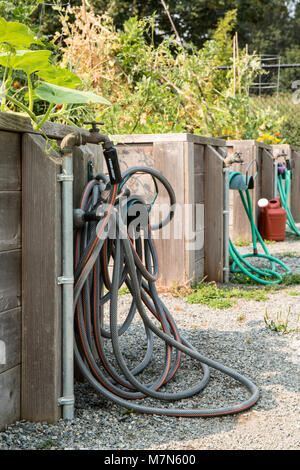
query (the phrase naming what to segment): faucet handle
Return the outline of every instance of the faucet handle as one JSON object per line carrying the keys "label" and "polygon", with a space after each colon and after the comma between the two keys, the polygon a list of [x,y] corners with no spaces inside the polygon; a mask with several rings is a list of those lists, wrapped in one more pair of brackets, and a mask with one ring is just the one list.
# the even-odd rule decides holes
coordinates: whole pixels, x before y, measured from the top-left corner
{"label": "faucet handle", "polygon": [[91,132],[99,132],[99,127],[98,129],[97,124],[100,125],[104,125],[104,122],[98,122],[94,120],[92,121],[87,121],[82,124],[89,125],[93,126],[92,127],[92,128],[88,130]]}

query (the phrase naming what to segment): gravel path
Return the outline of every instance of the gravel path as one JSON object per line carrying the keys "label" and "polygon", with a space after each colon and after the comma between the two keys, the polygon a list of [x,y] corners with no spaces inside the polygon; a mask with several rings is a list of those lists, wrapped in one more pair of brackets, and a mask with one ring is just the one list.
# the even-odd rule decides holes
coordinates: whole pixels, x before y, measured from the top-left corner
{"label": "gravel path", "polygon": [[[266,301],[260,302],[252,300],[237,299],[235,306],[226,310],[214,310],[202,304],[187,304],[186,299],[162,293],[161,297],[172,313],[181,332],[202,354],[235,369],[253,381],[260,388],[260,398],[256,405],[249,410],[237,415],[209,418],[180,418],[126,413],[114,404],[103,399],[86,383],[76,383],[76,416],[72,423],[61,421],[55,425],[22,421],[10,426],[0,434],[0,449],[69,449],[138,450],[144,449],[175,450],[231,449],[248,450],[300,450],[300,444],[300,332],[282,334],[265,327],[264,316],[267,307],[271,319],[280,311],[284,320],[290,307],[289,329],[295,328],[300,309],[300,284],[268,293]],[[213,407],[223,404],[241,402],[248,394],[235,381],[213,370],[208,386],[202,394],[182,401],[183,407]],[[269,251],[281,257],[292,269],[293,273],[300,273],[300,240],[290,239],[268,246]],[[185,357],[172,389],[178,389],[189,383],[196,383],[201,376],[198,364]],[[139,335],[141,326],[136,322],[132,327],[133,334],[126,341],[128,360],[133,360],[140,346],[134,335]],[[129,295],[122,295],[120,299],[120,308],[125,309],[129,302]],[[159,354],[153,366],[159,366],[161,359]]]}

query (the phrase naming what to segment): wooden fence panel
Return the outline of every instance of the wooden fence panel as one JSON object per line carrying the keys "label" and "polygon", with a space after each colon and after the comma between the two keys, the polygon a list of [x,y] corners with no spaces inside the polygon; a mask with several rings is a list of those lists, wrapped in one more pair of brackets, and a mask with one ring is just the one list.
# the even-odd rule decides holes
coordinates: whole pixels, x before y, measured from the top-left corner
{"label": "wooden fence panel", "polygon": [[80,147],[75,147],[74,152],[73,164],[74,182],[73,188],[74,198],[74,208],[78,208],[81,196],[85,186],[88,181],[88,162],[91,162],[94,176],[101,172],[103,167],[103,156],[102,147],[99,145],[88,144]]}
{"label": "wooden fence panel", "polygon": [[[262,197],[272,198],[273,184],[272,147],[262,143],[252,140],[244,141],[228,141],[227,144],[229,155],[235,152],[240,153],[242,159],[244,163],[242,164],[236,163],[231,166],[231,170],[245,174],[248,166],[256,158],[258,165],[258,174],[254,183],[254,187],[250,192],[251,201],[255,223],[258,223],[259,213],[259,209],[257,205],[258,200]],[[238,190],[230,190],[230,235],[233,241],[240,239],[250,241],[252,236],[250,224],[239,194]],[[257,170],[255,162],[249,169],[248,174],[254,176]]]}
{"label": "wooden fence panel", "polygon": [[[182,223],[185,216],[184,210],[185,196],[184,178],[185,172],[183,142],[154,142],[153,147],[154,168],[161,172],[168,180],[171,184],[176,196],[176,202],[177,206],[174,217],[169,224],[154,236],[158,236],[157,246],[160,264],[161,267],[167,267],[167,269],[161,269],[161,275],[158,283],[163,286],[172,285],[174,281],[179,284],[186,282],[188,274],[185,262],[185,250],[184,227]],[[162,191],[161,204],[168,204],[169,200],[166,191]]]}
{"label": "wooden fence panel", "polygon": [[0,191],[0,251],[12,250],[13,249],[21,248],[21,191]]}
{"label": "wooden fence panel", "polygon": [[193,198],[195,206],[193,230],[195,230],[196,241],[196,245],[194,253],[194,274],[196,280],[201,280],[204,275],[204,234],[205,230],[204,223],[204,207],[205,203],[204,184],[205,177],[204,170],[204,158],[205,146],[202,144],[194,144],[193,155],[193,167],[192,171],[194,182],[194,198]]}
{"label": "wooden fence panel", "polygon": [[20,134],[0,130],[0,150],[1,154],[0,163],[0,191],[19,190],[21,189],[21,145]]}
{"label": "wooden fence panel", "polygon": [[0,255],[0,312],[12,309],[21,306],[21,250],[15,250],[13,251],[1,252]]}
{"label": "wooden fence panel", "polygon": [[205,273],[207,276],[207,280],[214,280],[218,282],[223,282],[223,269],[224,257],[223,234],[223,206],[224,202],[223,185],[223,161],[208,147],[206,147],[204,160],[205,176],[205,214],[204,218],[205,222],[204,253],[205,251]]}
{"label": "wooden fence panel", "polygon": [[261,170],[259,176],[261,183],[261,190],[259,196],[261,198],[272,199],[274,196],[274,163],[273,152],[267,149],[263,149],[261,156]]}
{"label": "wooden fence panel", "polygon": [[0,339],[1,343],[0,366],[0,374],[6,370],[11,368],[21,363],[21,308],[17,308],[15,309],[0,313]]}
{"label": "wooden fence panel", "polygon": [[[245,240],[251,240],[251,231],[248,218],[246,214],[238,191],[234,190],[229,190],[230,204],[230,235],[233,241],[240,239]],[[231,170],[244,174],[248,165],[257,155],[257,150],[255,145],[252,141],[248,142],[236,141],[232,142],[230,140],[227,144],[230,149],[234,152],[240,153],[244,163],[242,164],[236,163],[231,166]],[[251,198],[253,201],[253,189],[251,192]],[[253,168],[250,174],[253,174]]]}
{"label": "wooden fence panel", "polygon": [[0,429],[2,429],[8,424],[12,423],[17,420],[20,416],[20,380],[21,374],[20,365],[17,366],[6,371],[0,374],[0,391],[1,403],[6,405],[0,407]]}
{"label": "wooden fence panel", "polygon": [[[164,233],[154,233],[158,238],[156,242],[160,262],[161,272],[158,284],[162,286],[171,286],[174,282],[181,284],[193,279],[201,280],[206,272],[204,266],[204,233],[205,229],[204,214],[206,202],[204,191],[204,182],[208,168],[204,166],[205,154],[205,148],[209,145],[213,145],[217,148],[224,145],[224,141],[186,134],[165,134],[161,135],[147,135],[117,136],[114,140],[118,141],[118,153],[121,163],[122,171],[131,166],[143,165],[152,167],[158,170],[169,180],[176,194],[177,207],[175,213],[175,217]],[[141,185],[133,184],[133,190],[148,192],[150,186],[146,178]],[[162,194],[156,203],[168,203],[167,194]],[[175,257],[175,261],[170,266],[170,254]],[[217,212],[220,208],[216,206],[212,209]],[[220,243],[222,244],[223,234],[220,234]],[[212,267],[210,271],[210,276],[214,276]],[[211,183],[214,188],[213,176],[211,176]],[[223,196],[218,202],[223,203]],[[168,229],[170,236],[166,238]],[[217,229],[223,229],[222,224]],[[223,275],[219,272],[216,277]],[[218,190],[223,191],[223,186]],[[217,269],[220,271],[218,263]]]}
{"label": "wooden fence panel", "polygon": [[0,399],[0,430],[6,425],[20,418],[20,385],[21,333],[21,159],[20,134],[1,130],[0,135]]}

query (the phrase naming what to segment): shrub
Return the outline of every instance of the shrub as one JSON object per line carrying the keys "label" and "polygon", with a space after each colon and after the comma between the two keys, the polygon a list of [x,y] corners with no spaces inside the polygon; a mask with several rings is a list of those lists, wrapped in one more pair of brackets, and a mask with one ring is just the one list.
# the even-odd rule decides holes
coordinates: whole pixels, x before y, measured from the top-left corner
{"label": "shrub", "polygon": [[[164,39],[157,47],[154,43],[153,36],[155,24],[154,17],[141,19],[133,17],[124,23],[122,30],[118,31],[114,28],[112,20],[107,15],[97,16],[91,11],[85,12],[81,7],[71,9],[76,21],[72,24],[63,23],[63,37],[67,47],[62,51],[63,63],[80,76],[86,89],[92,89],[102,94],[112,102],[112,107],[98,110],[97,106],[92,106],[86,113],[96,113],[98,118],[105,122],[104,131],[110,134],[185,132],[218,136],[226,139],[231,138],[244,139],[257,138],[263,133],[277,131],[280,116],[272,110],[261,106],[249,96],[248,88],[260,70],[259,62],[256,56],[250,55],[244,50],[240,50],[233,65],[231,40],[236,20],[237,10],[230,11],[219,23],[212,39],[207,41],[200,50],[190,44],[183,48],[174,37]],[[88,116],[70,112],[70,118],[80,124]],[[232,67],[228,70],[218,70],[216,67],[230,63]],[[59,32],[54,41],[62,40]]]}

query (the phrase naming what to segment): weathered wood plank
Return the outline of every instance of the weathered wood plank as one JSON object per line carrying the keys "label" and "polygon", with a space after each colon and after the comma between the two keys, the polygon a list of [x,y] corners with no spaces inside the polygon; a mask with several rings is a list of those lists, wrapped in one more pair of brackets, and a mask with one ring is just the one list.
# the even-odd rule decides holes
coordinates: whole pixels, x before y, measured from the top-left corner
{"label": "weathered wood plank", "polygon": [[207,277],[207,280],[214,280],[218,282],[223,282],[223,260],[224,256],[223,237],[223,163],[208,146],[206,147],[204,156],[205,182],[205,195],[204,224],[205,228],[204,247],[205,260],[204,263],[204,273]]}
{"label": "weathered wood plank", "polygon": [[118,156],[122,173],[129,168],[133,166],[142,166],[153,167],[154,160],[153,159],[153,144],[137,144],[133,143],[131,144],[118,144],[117,147]]}
{"label": "weathered wood plank", "polygon": [[5,251],[15,249],[21,247],[21,191],[0,191],[0,251]]}
{"label": "weathered wood plank", "polygon": [[8,424],[11,424],[20,419],[20,383],[21,373],[20,366],[16,366],[0,374],[0,395],[1,399],[0,416],[0,430],[4,429]]}
{"label": "weathered wood plank", "polygon": [[194,173],[195,161],[194,144],[191,142],[183,142],[184,173],[183,177],[184,189],[184,200],[185,204],[184,209],[184,232],[185,242],[183,247],[185,254],[185,271],[187,279],[185,280],[196,281],[195,264],[196,238],[196,216],[195,205],[197,201],[196,196],[195,178]]}
{"label": "weathered wood plank", "polygon": [[75,208],[79,207],[79,204],[82,193],[88,181],[88,162],[90,161],[93,166],[93,173],[95,177],[102,170],[103,166],[103,156],[102,147],[99,145],[88,144],[79,147],[75,147],[74,152],[73,165],[74,183],[73,187],[74,199],[74,206]]}
{"label": "weathered wood plank", "polygon": [[21,190],[21,151],[20,134],[0,130],[0,191],[7,190]]}
{"label": "weathered wood plank", "polygon": [[259,198],[263,198],[272,199],[274,196],[273,191],[274,193],[274,160],[272,151],[267,149],[263,149],[261,155],[261,171],[259,172],[260,188],[259,194],[257,196],[257,203]]}
{"label": "weathered wood plank", "polygon": [[21,250],[15,250],[13,251],[1,252],[0,255],[0,312],[12,309],[21,305]]}
{"label": "weathered wood plank", "polygon": [[23,418],[35,421],[45,420],[49,422],[56,422],[60,415],[60,409],[57,405],[57,401],[61,393],[61,287],[57,283],[57,277],[61,275],[61,184],[56,179],[61,170],[60,159],[52,158],[45,152],[45,141],[41,136],[30,134],[23,134],[22,198],[22,240],[23,252],[22,275],[22,380],[22,394],[21,413]]}
{"label": "weathered wood plank", "polygon": [[[184,157],[184,148],[182,142],[154,142],[153,147],[154,168],[161,172],[168,180],[172,186],[175,192],[177,205],[174,218],[167,226],[160,231],[152,234],[159,237],[156,244],[160,263],[161,273],[159,280],[159,285],[164,286],[172,286],[175,281],[179,284],[186,282],[188,275],[187,268],[185,262],[185,210],[184,206],[185,200],[185,189],[184,180],[185,176]],[[170,202],[166,191],[161,189],[159,204],[166,205]]]}
{"label": "weathered wood plank", "polygon": [[[257,159],[259,166],[259,170],[258,175],[255,181],[254,189],[250,190],[250,195],[254,218],[257,224],[259,211],[258,212],[257,202],[260,197],[267,197],[263,195],[264,187],[269,188],[269,183],[267,177],[267,172],[262,170],[264,162],[268,165],[268,160],[266,160],[265,155],[272,151],[271,147],[265,144],[251,140],[247,140],[245,141],[228,141],[227,145],[229,153],[233,153],[237,152],[241,154],[241,157],[244,162],[243,164],[236,163],[231,166],[231,170],[245,174],[248,166],[254,159]],[[238,190],[230,190],[229,194],[230,198],[231,213],[230,216],[230,236],[234,242],[238,239],[251,241],[251,229],[249,221],[241,200]],[[254,162],[249,169],[248,174],[254,176],[257,170]]]}
{"label": "weathered wood plank", "polygon": [[[0,357],[0,373],[17,365],[21,362],[21,308],[17,308],[9,311],[0,313],[0,340],[1,346],[4,350],[2,355]],[[5,406],[0,398],[0,408]]]}
{"label": "weathered wood plank", "polygon": [[164,134],[137,134],[115,135],[111,136],[112,141],[118,144],[141,144],[167,142],[192,142],[195,144],[199,144],[221,146],[225,146],[224,140],[217,138],[205,137],[193,134],[183,133],[168,133]]}
{"label": "weathered wood plank", "polygon": [[[233,199],[233,225],[232,229],[231,236],[234,241],[238,239],[245,240],[251,240],[251,229],[248,218],[243,205],[241,199],[239,192],[235,190],[230,190],[230,195]],[[237,171],[243,174],[245,174],[247,168],[250,163],[253,159],[257,157],[257,149],[255,143],[249,142],[238,142],[234,147],[234,152],[240,152],[242,159],[244,162],[242,165],[237,163],[232,166],[232,171]],[[251,192],[251,199],[253,202],[253,199],[255,188]],[[249,174],[253,176],[253,165],[252,170]]]}
{"label": "weathered wood plank", "polygon": [[196,144],[192,142],[187,142],[183,144],[184,148],[184,157],[185,173],[184,177],[185,199],[185,234],[186,238],[185,243],[185,253],[186,273],[188,281],[199,281],[203,277],[204,265],[204,172],[204,145]]}
{"label": "weathered wood plank", "polygon": [[[41,134],[41,132],[33,130],[33,128],[30,119],[24,116],[14,113],[4,112],[6,113],[0,112],[0,130],[2,130],[20,133],[26,133]],[[62,138],[66,135],[73,132],[77,129],[76,126],[69,126],[56,123],[46,122],[42,127],[43,133],[49,137],[49,138],[58,139]],[[82,131],[85,132],[89,131]]]}

